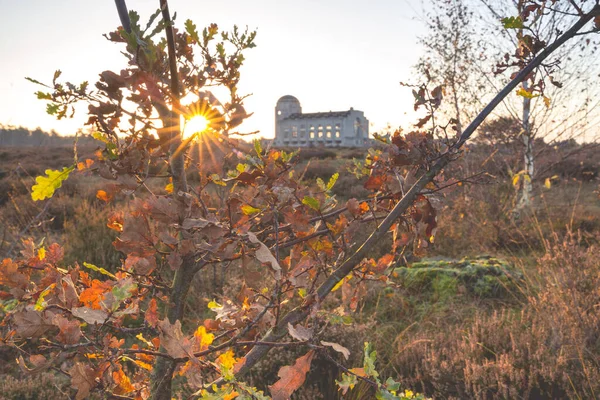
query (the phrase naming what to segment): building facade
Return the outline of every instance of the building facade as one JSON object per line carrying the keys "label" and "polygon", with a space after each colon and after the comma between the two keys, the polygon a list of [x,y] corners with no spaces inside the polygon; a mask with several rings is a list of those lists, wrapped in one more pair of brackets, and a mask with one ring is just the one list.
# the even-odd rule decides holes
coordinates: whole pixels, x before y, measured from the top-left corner
{"label": "building facade", "polygon": [[298,99],[293,96],[287,95],[279,99],[275,108],[275,136],[273,146],[308,147],[363,147],[369,144],[369,122],[365,117],[363,112],[351,108],[347,111],[333,112],[302,113],[302,108]]}

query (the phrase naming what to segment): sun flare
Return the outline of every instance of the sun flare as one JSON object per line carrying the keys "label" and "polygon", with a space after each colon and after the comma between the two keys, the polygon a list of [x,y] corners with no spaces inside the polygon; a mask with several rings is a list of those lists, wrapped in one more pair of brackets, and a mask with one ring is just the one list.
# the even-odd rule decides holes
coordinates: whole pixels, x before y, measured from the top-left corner
{"label": "sun flare", "polygon": [[184,122],[183,133],[183,138],[186,139],[193,137],[195,134],[199,134],[205,131],[209,127],[209,122],[205,116],[201,115],[195,115],[188,120]]}

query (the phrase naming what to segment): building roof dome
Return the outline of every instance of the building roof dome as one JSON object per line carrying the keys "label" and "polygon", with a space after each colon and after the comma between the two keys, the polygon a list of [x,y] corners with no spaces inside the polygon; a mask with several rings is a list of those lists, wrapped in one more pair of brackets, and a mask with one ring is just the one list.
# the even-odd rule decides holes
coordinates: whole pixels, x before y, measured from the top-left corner
{"label": "building roof dome", "polygon": [[285,95],[279,99],[277,103],[287,102],[291,102],[300,103],[298,99],[296,97],[289,95]]}

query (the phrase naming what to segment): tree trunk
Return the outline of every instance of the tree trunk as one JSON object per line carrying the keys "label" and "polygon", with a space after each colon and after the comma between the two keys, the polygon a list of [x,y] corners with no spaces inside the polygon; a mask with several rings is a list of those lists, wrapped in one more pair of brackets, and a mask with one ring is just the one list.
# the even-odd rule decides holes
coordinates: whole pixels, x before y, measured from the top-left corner
{"label": "tree trunk", "polygon": [[[528,208],[531,204],[532,193],[533,189],[532,182],[534,171],[533,139],[530,123],[531,99],[524,97],[523,104],[522,133],[522,138],[524,146],[524,171],[521,190],[521,194],[516,209],[517,212],[521,212],[523,209]],[[526,80],[523,84],[524,89],[528,89],[528,83]]]}

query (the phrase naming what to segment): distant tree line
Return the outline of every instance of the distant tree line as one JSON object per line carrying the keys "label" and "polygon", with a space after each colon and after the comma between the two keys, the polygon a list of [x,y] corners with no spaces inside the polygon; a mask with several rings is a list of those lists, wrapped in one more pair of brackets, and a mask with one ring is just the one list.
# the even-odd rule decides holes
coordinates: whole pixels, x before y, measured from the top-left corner
{"label": "distant tree line", "polygon": [[[0,146],[59,146],[72,145],[74,140],[74,135],[62,136],[55,131],[48,132],[44,131],[39,128],[32,130],[22,127],[6,126],[0,124]],[[97,144],[93,138],[88,134],[80,133],[78,141],[79,145],[90,144]]]}

